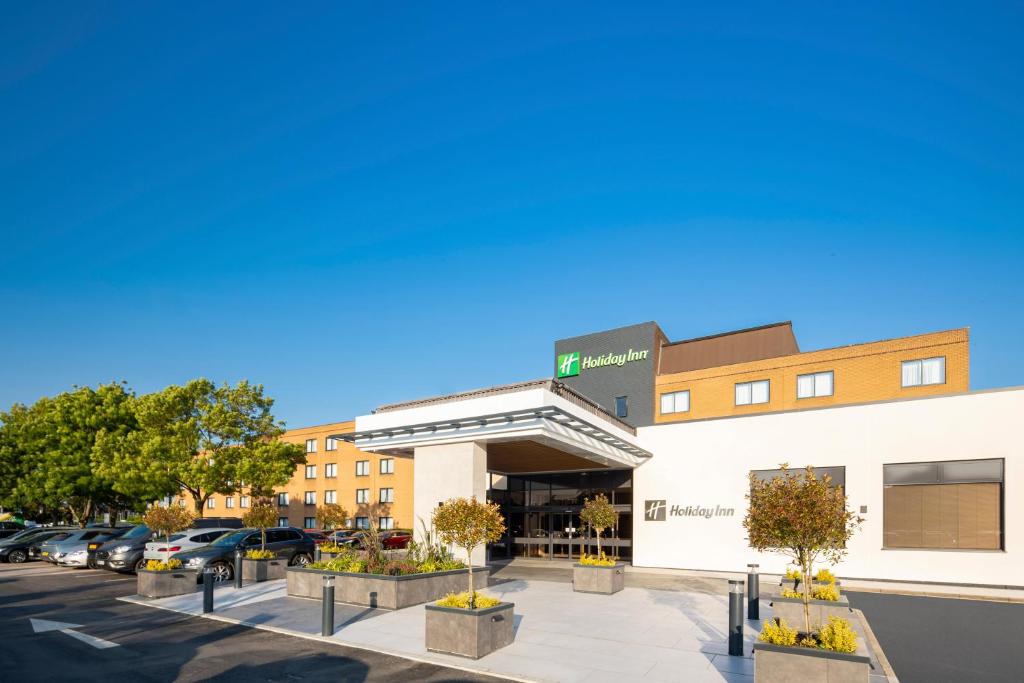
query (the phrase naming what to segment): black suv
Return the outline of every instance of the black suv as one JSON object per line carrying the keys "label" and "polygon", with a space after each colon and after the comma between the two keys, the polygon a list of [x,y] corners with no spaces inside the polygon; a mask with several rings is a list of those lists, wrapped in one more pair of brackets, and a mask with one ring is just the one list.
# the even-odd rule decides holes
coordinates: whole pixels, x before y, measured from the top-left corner
{"label": "black suv", "polygon": [[0,539],[8,538],[22,531],[26,528],[25,525],[14,521],[4,521],[0,523]]}
{"label": "black suv", "polygon": [[[131,573],[145,566],[146,561],[143,556],[146,543],[153,539],[153,533],[145,524],[139,524],[119,538],[107,542],[95,549],[89,561],[91,567],[107,569],[121,573]],[[243,526],[241,520],[237,518],[206,517],[195,519],[191,528],[239,528]]]}
{"label": "black suv", "polygon": [[[243,551],[259,549],[261,544],[261,532],[257,529],[242,529],[232,533],[227,533],[208,545],[197,549],[175,553],[174,558],[180,560],[186,569],[196,569],[201,577],[203,571],[207,566],[213,569],[216,581],[231,581],[234,576],[234,560],[236,551]],[[292,527],[280,527],[266,529],[266,549],[276,553],[279,558],[287,560],[289,565],[305,565],[312,561],[315,545],[314,540],[299,529]]]}

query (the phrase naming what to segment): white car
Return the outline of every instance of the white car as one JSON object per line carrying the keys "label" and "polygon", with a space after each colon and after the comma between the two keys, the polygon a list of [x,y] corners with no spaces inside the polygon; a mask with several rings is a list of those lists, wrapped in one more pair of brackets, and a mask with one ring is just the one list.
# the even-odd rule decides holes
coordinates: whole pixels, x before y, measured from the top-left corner
{"label": "white car", "polygon": [[170,535],[170,544],[165,537],[145,543],[143,557],[147,560],[166,560],[173,557],[176,553],[205,546],[220,536],[227,532],[237,531],[237,529],[223,528],[205,528],[201,529],[190,529]]}

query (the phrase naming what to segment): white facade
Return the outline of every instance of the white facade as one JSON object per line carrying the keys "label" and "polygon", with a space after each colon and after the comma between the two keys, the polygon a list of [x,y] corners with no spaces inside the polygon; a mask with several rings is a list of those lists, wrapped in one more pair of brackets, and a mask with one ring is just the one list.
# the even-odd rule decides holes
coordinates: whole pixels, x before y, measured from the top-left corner
{"label": "white facade", "polygon": [[[1024,509],[1024,389],[1009,389],[931,398],[651,426],[638,429],[639,443],[654,456],[634,470],[633,564],[637,566],[730,571],[745,571],[747,563],[758,562],[763,572],[784,572],[785,557],[754,552],[746,543],[742,521],[745,514],[749,471],[777,469],[782,462],[794,467],[844,466],[849,505],[855,512],[866,506],[863,523],[850,542],[847,557],[835,573],[845,577],[994,585],[1024,586],[1024,538],[1021,533]],[[1003,518],[1004,550],[971,550],[883,549],[883,464],[990,458],[1005,458]],[[645,521],[644,506],[647,500],[665,500],[667,506],[703,508],[688,516],[666,515],[665,521]]]}

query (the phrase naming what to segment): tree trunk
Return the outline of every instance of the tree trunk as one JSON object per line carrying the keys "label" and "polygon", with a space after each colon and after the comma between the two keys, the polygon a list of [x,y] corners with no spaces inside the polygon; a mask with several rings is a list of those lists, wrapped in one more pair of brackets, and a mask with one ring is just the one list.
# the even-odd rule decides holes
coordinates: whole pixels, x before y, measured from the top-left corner
{"label": "tree trunk", "polygon": [[596,530],[597,552],[597,556],[599,560],[601,557],[601,544],[600,539],[601,529]]}
{"label": "tree trunk", "polygon": [[805,634],[809,637],[811,632],[809,612],[811,577],[811,563],[808,556],[804,554],[801,562],[801,566],[803,577],[803,608],[805,624]]}
{"label": "tree trunk", "polygon": [[203,496],[193,492],[194,506],[194,510],[197,517],[202,518],[206,502],[210,495],[210,494]]}
{"label": "tree trunk", "polygon": [[475,597],[472,564],[472,558],[471,556],[472,548],[467,548],[467,561],[469,585],[469,609],[475,609]]}
{"label": "tree trunk", "polygon": [[261,527],[260,532],[261,530],[261,551],[265,551],[266,537],[266,529]]}

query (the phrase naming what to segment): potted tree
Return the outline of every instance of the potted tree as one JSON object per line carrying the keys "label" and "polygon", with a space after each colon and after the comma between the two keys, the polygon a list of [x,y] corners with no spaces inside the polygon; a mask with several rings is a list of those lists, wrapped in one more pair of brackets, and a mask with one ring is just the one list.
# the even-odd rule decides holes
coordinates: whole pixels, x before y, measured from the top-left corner
{"label": "potted tree", "polygon": [[255,504],[242,518],[243,522],[247,527],[259,529],[261,534],[261,544],[259,549],[251,549],[246,551],[242,563],[242,571],[243,580],[260,582],[269,580],[285,578],[286,561],[277,559],[276,553],[266,550],[266,529],[276,525],[277,510],[269,503],[264,500]]}
{"label": "potted tree", "polygon": [[[348,513],[341,505],[334,503],[327,503],[318,508],[315,515],[319,528],[325,531],[333,530],[343,526],[348,518]],[[320,546],[321,558],[326,561],[344,552],[345,548],[332,541],[329,541]]]}
{"label": "potted tree", "polygon": [[600,545],[601,534],[616,524],[618,515],[613,506],[604,494],[599,494],[594,498],[585,500],[584,507],[580,514],[581,521],[595,531],[597,539],[597,555],[592,556],[582,551],[579,563],[574,564],[573,573],[573,590],[579,592],[613,594],[622,590],[624,586],[624,564],[606,556]]}
{"label": "potted tree", "polygon": [[[180,560],[168,557],[164,560],[150,560],[144,568],[137,571],[137,592],[141,597],[158,598],[191,593],[196,590],[197,575],[195,570],[183,569]],[[195,519],[195,513],[175,505],[167,507],[151,507],[142,519],[157,537],[163,536],[165,543],[165,552],[170,546],[170,538],[172,534],[189,528]]]}
{"label": "potted tree", "polygon": [[464,656],[477,659],[511,643],[513,639],[513,604],[477,594],[474,586],[472,562],[472,550],[487,543],[499,540],[504,532],[505,525],[497,504],[477,501],[475,497],[451,499],[433,511],[433,524],[441,541],[455,546],[465,551],[468,564],[468,593],[451,594],[436,603],[426,605],[426,646],[428,650]]}
{"label": "potted tree", "polygon": [[[838,675],[848,676],[845,680],[868,680],[870,668],[868,657],[857,655],[856,636],[847,620],[822,608],[820,602],[835,605],[838,601],[813,599],[813,565],[820,557],[837,564],[845,555],[847,543],[862,520],[848,509],[846,496],[842,489],[831,485],[830,477],[817,478],[811,466],[802,471],[792,471],[783,463],[779,476],[765,482],[751,473],[748,512],[743,522],[751,546],[758,551],[770,551],[785,555],[795,562],[800,574],[800,598],[773,597],[776,619],[765,622],[759,642],[754,644],[755,662],[755,680],[762,683],[789,680],[825,680]],[[838,591],[833,585],[829,587],[838,599]],[[792,627],[802,625],[802,632]],[[851,615],[847,605],[845,615]]]}

